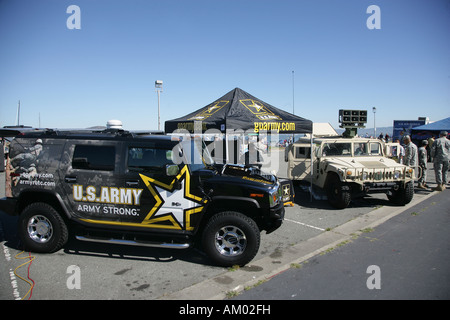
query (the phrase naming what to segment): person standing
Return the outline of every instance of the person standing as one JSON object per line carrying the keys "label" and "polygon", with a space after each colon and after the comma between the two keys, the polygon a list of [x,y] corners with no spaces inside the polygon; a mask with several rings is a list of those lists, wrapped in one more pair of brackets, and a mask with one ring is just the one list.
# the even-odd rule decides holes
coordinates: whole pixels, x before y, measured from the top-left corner
{"label": "person standing", "polygon": [[405,144],[404,150],[405,148],[404,164],[411,167],[415,167],[417,164],[417,147],[413,142],[412,144],[411,139],[409,135],[406,135],[403,139],[403,140]]}
{"label": "person standing", "polygon": [[418,162],[419,166],[421,169],[421,175],[418,181],[418,188],[425,189],[429,186],[426,185],[427,167],[427,163],[428,157],[426,148],[428,144],[428,140],[422,140],[421,145],[421,146],[418,150]]}
{"label": "person standing", "polygon": [[428,139],[428,150],[429,162],[433,162],[432,155],[431,157],[431,152],[432,146],[435,140],[433,136]]}
{"label": "person standing", "polygon": [[0,139],[0,172],[6,171],[5,170],[5,160],[6,160],[5,156],[4,151],[3,139],[1,137]]}
{"label": "person standing", "polygon": [[446,188],[445,184],[447,184],[447,172],[449,168],[450,141],[447,138],[448,132],[444,131],[440,131],[440,137],[433,142],[431,153],[434,165],[434,169],[435,173],[437,186],[432,190],[442,191]]}
{"label": "person standing", "polygon": [[399,144],[399,150],[397,151],[398,161],[401,164],[403,164],[403,159],[405,154],[404,147],[401,145],[399,140],[397,139],[395,142]]}

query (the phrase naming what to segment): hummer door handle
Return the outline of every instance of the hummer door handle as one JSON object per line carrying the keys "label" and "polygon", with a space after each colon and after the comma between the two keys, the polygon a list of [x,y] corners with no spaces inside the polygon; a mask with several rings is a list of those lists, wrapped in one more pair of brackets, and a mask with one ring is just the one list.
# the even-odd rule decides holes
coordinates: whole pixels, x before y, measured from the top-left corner
{"label": "hummer door handle", "polygon": [[65,178],[65,182],[70,183],[74,183],[78,180],[77,179],[76,177],[72,177],[66,176]]}
{"label": "hummer door handle", "polygon": [[137,181],[127,181],[126,184],[128,187],[135,187],[139,185],[139,182]]}

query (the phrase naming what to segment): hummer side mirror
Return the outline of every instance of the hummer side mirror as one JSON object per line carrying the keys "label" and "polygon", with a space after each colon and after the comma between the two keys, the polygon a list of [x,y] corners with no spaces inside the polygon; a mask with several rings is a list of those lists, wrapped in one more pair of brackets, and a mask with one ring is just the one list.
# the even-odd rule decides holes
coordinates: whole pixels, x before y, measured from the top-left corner
{"label": "hummer side mirror", "polygon": [[170,165],[166,165],[166,175],[169,176],[174,176],[178,175],[179,171],[179,169],[178,165],[174,164],[168,164]]}

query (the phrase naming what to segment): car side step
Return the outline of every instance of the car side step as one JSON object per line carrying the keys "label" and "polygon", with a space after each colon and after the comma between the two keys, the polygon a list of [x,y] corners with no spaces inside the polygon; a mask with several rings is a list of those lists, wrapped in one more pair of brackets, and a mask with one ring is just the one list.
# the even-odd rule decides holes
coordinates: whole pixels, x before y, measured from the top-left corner
{"label": "car side step", "polygon": [[156,242],[137,240],[120,239],[108,238],[95,237],[86,235],[84,236],[79,236],[75,236],[76,240],[91,242],[103,243],[116,244],[124,245],[139,246],[150,247],[161,248],[182,249],[186,249],[190,247],[190,243],[172,243]]}

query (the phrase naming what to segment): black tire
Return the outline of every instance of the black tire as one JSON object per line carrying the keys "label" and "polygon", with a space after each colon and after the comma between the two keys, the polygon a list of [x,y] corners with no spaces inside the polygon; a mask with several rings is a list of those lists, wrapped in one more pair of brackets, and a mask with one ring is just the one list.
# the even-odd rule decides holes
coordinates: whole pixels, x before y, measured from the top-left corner
{"label": "black tire", "polygon": [[397,191],[393,191],[391,195],[387,195],[390,202],[396,205],[404,206],[412,201],[414,194],[414,185],[412,181],[411,181],[407,183],[406,182],[405,186],[400,187]]}
{"label": "black tire", "polygon": [[18,228],[18,233],[25,250],[41,253],[49,253],[57,251],[65,245],[68,239],[68,229],[63,219],[53,207],[45,203],[38,202],[29,205],[24,209],[19,217]]}
{"label": "black tire", "polygon": [[258,227],[254,220],[238,212],[227,211],[213,215],[207,223],[203,232],[202,243],[203,249],[210,258],[217,264],[221,266],[228,267],[236,265],[243,266],[252,260],[258,252],[260,244],[260,232]]}
{"label": "black tire", "polygon": [[351,193],[349,185],[348,188],[350,190],[343,190],[343,185],[339,178],[335,175],[331,175],[327,180],[326,187],[328,201],[334,208],[339,209],[343,209],[348,207],[351,201]]}

